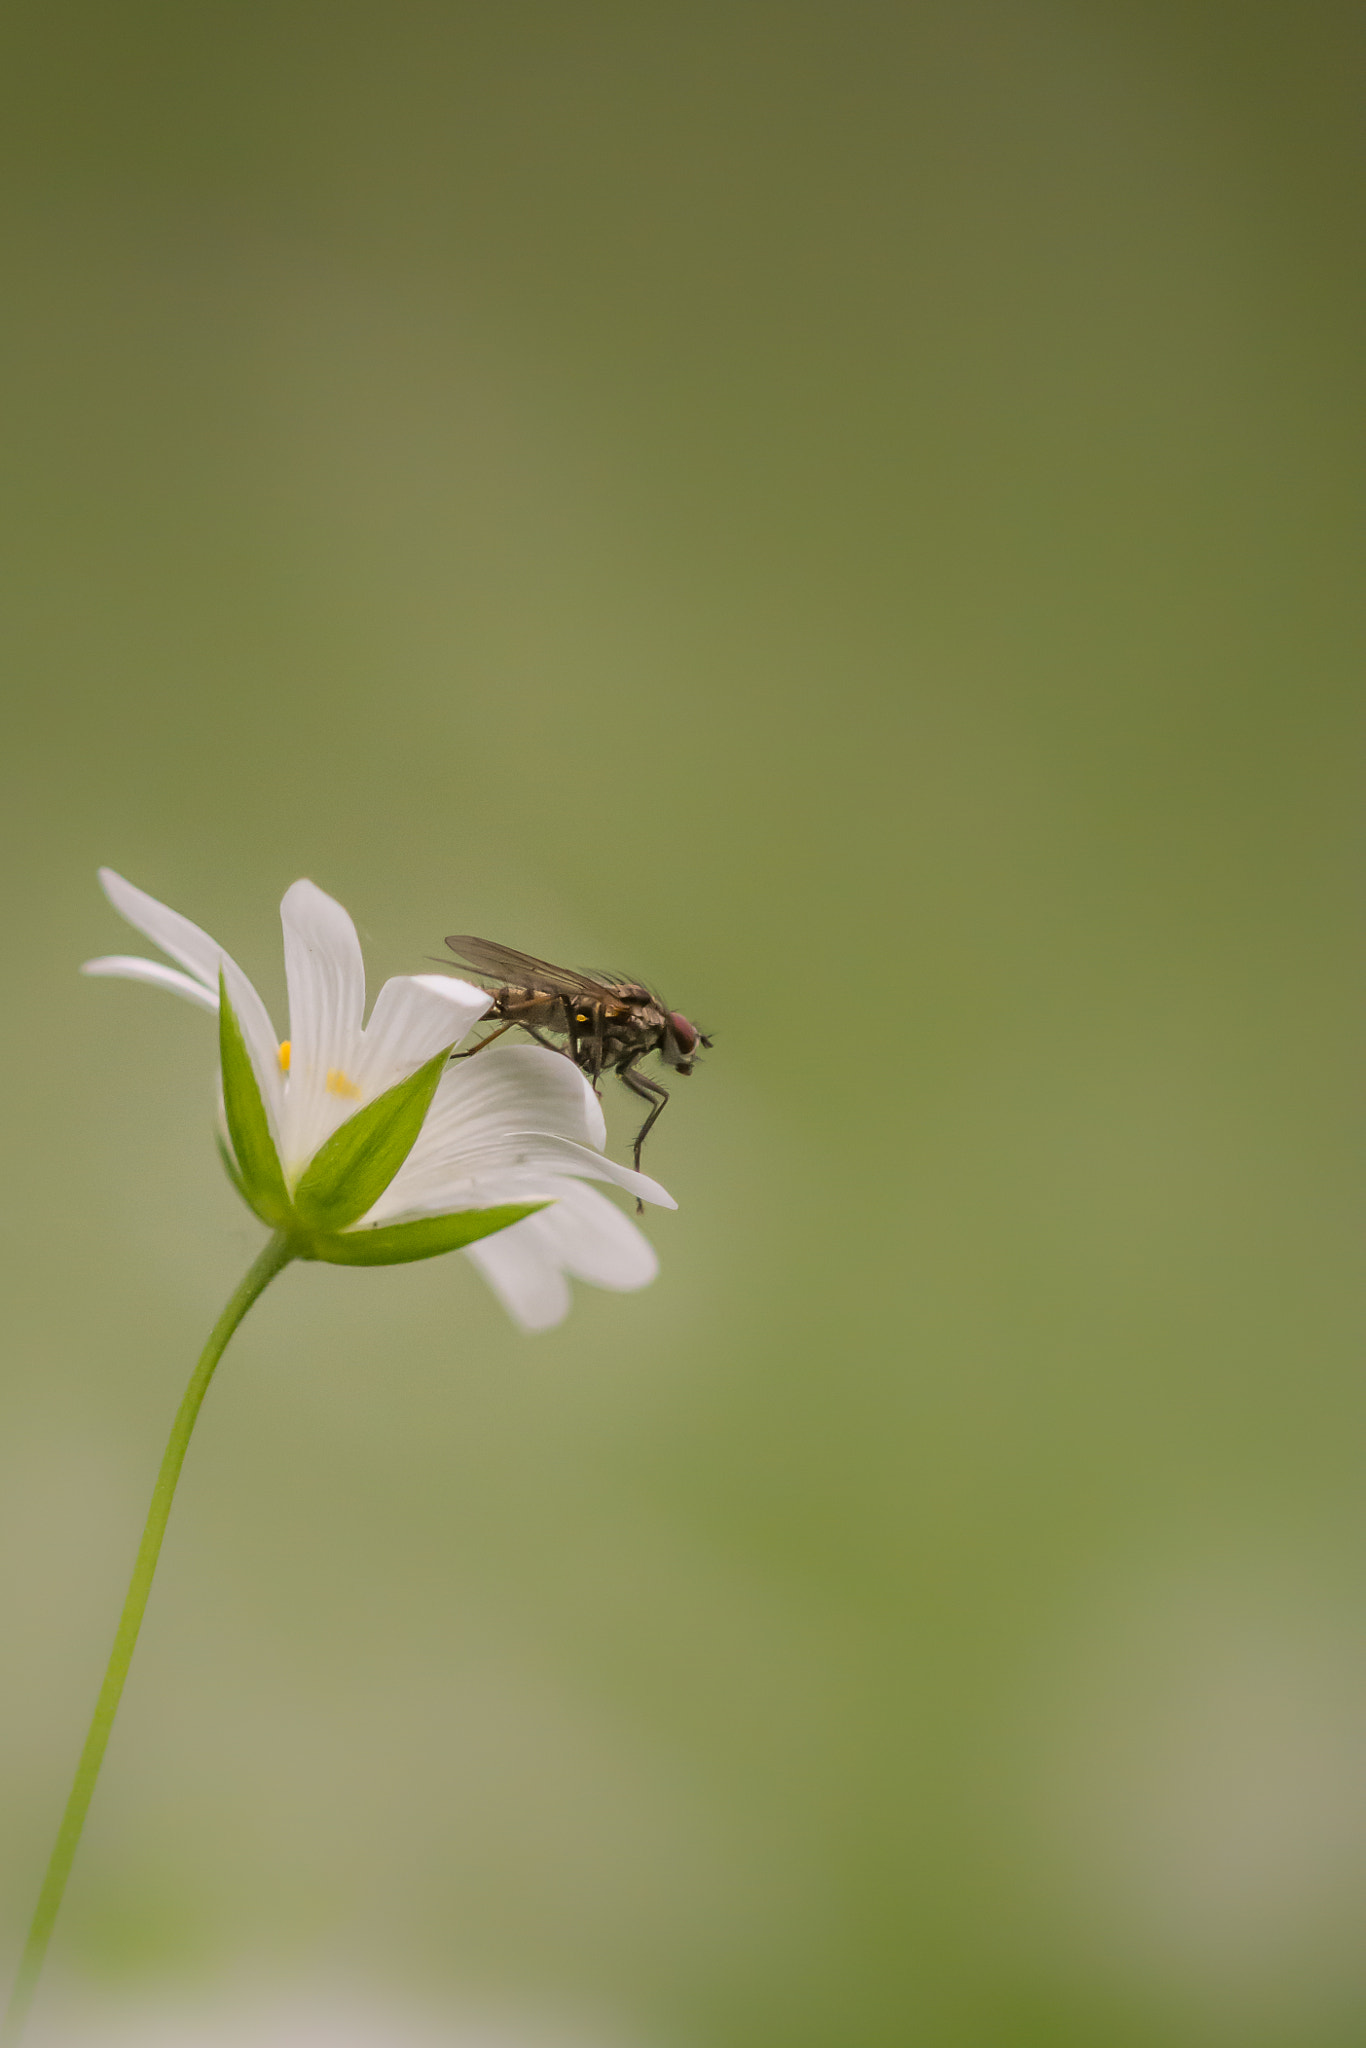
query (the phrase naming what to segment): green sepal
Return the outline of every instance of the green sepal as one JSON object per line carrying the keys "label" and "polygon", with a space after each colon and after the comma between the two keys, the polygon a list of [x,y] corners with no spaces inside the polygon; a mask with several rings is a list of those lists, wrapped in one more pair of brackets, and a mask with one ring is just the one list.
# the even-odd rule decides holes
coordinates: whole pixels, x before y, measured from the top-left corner
{"label": "green sepal", "polygon": [[219,1022],[221,1072],[225,1112],[240,1191],[257,1215],[273,1228],[288,1228],[293,1220],[291,1203],[261,1092],[242,1031],[228,997],[225,979],[220,968],[219,985],[220,999]]}
{"label": "green sepal", "polygon": [[364,1266],[404,1263],[431,1257],[462,1247],[505,1228],[549,1205],[545,1200],[476,1210],[458,1211],[403,1223],[340,1233],[313,1234],[302,1243],[299,1256],[338,1264]]}
{"label": "green sepal", "polygon": [[215,1141],[225,1172],[244,1202],[250,1203],[245,1184],[229,1145],[220,1132],[215,1132]]}
{"label": "green sepal", "polygon": [[344,1122],[317,1151],[294,1190],[294,1208],[299,1222],[309,1232],[337,1233],[366,1213],[389,1185],[407,1157],[420,1132],[451,1049],[446,1047],[404,1080],[391,1087]]}

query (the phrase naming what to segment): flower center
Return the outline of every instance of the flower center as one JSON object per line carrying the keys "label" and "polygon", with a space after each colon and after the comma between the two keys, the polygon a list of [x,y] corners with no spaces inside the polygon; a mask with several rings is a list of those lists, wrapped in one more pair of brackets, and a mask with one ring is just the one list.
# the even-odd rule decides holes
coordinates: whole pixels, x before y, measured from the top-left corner
{"label": "flower center", "polygon": [[355,1100],[359,1099],[362,1092],[359,1086],[340,1069],[334,1068],[328,1071],[325,1084],[328,1091],[340,1097]]}
{"label": "flower center", "polygon": [[281,1071],[286,1074],[290,1071],[291,1049],[291,1041],[287,1039],[280,1043],[278,1051],[278,1060]]}

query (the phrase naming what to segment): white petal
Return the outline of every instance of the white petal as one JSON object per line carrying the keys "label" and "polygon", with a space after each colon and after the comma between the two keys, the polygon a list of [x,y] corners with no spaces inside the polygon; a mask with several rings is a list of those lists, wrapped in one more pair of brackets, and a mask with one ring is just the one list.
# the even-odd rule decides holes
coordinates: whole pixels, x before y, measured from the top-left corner
{"label": "white petal", "polygon": [[678,1203],[660,1184],[649,1177],[590,1150],[560,1138],[537,1133],[524,1136],[519,1142],[522,1148],[522,1163],[540,1170],[551,1170],[577,1177],[607,1181],[642,1201],[674,1211]]}
{"label": "white petal", "polygon": [[160,963],[135,956],[106,956],[82,963],[80,973],[95,977],[125,978],[169,989],[216,1015],[219,1007],[217,991],[208,989],[202,981]]}
{"label": "white petal", "polygon": [[283,1115],[284,1164],[287,1175],[295,1176],[329,1135],[360,1105],[361,1093],[355,1070],[360,1061],[365,971],[353,921],[341,905],[308,880],[300,880],[287,891],[281,905],[290,1023],[290,1068]]}
{"label": "white petal", "polygon": [[100,883],[112,904],[127,921],[217,994],[220,961],[227,955],[211,937],[188,920],[139,889],[107,867],[98,871]]}
{"label": "white petal", "polygon": [[564,1319],[571,1303],[565,1274],[620,1292],[647,1286],[659,1270],[656,1255],[642,1233],[604,1197],[579,1183],[561,1182],[553,1206],[466,1249],[466,1256],[478,1266],[514,1318],[529,1331],[550,1327]]}
{"label": "white petal", "polygon": [[[190,971],[192,978],[212,995],[211,1003],[203,1005],[217,1011],[220,969],[230,982],[232,1003],[257,1064],[265,1058],[268,1046],[274,1081],[278,1083],[277,1040],[267,1012],[259,994],[228,953],[197,926],[126,881],[109,868],[99,869],[99,879],[111,903],[127,920]],[[137,972],[96,962],[87,964],[86,972],[128,973],[128,977],[153,981],[188,996],[178,981],[164,979],[154,963],[142,963]]]}
{"label": "white petal", "polygon": [[428,1121],[432,1141],[459,1137],[475,1146],[499,1131],[546,1131],[601,1151],[607,1138],[601,1107],[586,1079],[566,1056],[534,1046],[501,1044],[454,1063],[444,1075]]}
{"label": "white petal", "polygon": [[527,1331],[537,1331],[556,1326],[569,1312],[572,1296],[564,1275],[545,1254],[536,1240],[525,1235],[533,1217],[466,1248],[465,1256],[476,1265],[513,1318]]}
{"label": "white petal", "polygon": [[379,1221],[481,1205],[481,1198],[470,1193],[471,1185],[492,1175],[566,1173],[613,1180],[646,1199],[675,1206],[659,1185],[605,1160],[598,1149],[605,1135],[600,1106],[584,1078],[566,1057],[537,1047],[496,1047],[447,1068],[417,1144],[367,1221]]}
{"label": "white petal", "polygon": [[613,1202],[581,1182],[566,1182],[553,1206],[525,1221],[537,1226],[539,1235],[567,1272],[593,1285],[618,1291],[634,1291],[649,1284],[658,1276],[659,1264],[656,1251],[640,1229]]}
{"label": "white petal", "polygon": [[381,987],[363,1035],[358,1078],[367,1097],[376,1095],[410,1073],[444,1047],[457,1043],[488,1010],[493,999],[487,992],[453,976],[433,975],[392,978]]}
{"label": "white petal", "polygon": [[[433,1214],[505,1200],[537,1199],[522,1188],[567,1176],[606,1181],[645,1201],[671,1209],[678,1205],[659,1184],[594,1152],[554,1136],[534,1132],[500,1134],[497,1140],[478,1148],[463,1147],[458,1154],[428,1145],[426,1126],[410,1154],[365,1220],[370,1223],[396,1221],[408,1216]],[[493,1197],[484,1192],[493,1182],[513,1190]]]}
{"label": "white petal", "polygon": [[429,1185],[424,1177],[407,1175],[408,1161],[368,1212],[352,1228],[359,1229],[402,1222],[464,1210],[555,1199],[563,1177],[553,1172],[535,1172],[512,1167],[467,1176],[459,1180],[433,1180]]}

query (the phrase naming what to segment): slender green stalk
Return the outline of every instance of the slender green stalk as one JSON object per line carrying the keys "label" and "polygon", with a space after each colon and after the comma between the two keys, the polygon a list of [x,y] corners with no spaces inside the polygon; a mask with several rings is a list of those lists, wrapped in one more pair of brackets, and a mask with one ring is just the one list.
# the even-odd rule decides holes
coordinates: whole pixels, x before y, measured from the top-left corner
{"label": "slender green stalk", "polygon": [[12,2048],[19,2040],[46,1953],[135,1648],[183,1460],[202,1403],[225,1346],[253,1303],[296,1253],[289,1236],[278,1232],[266,1245],[224,1309],[206,1345],[183,1396],[164,1453],[110,1658],[42,1887],[0,2033],[0,2048]]}

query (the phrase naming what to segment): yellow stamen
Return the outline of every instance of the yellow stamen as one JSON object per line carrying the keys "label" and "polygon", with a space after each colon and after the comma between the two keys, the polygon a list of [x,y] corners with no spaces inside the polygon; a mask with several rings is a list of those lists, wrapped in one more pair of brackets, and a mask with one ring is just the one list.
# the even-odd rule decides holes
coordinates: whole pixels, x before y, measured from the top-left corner
{"label": "yellow stamen", "polygon": [[360,1098],[362,1092],[359,1086],[340,1069],[333,1068],[328,1071],[325,1084],[328,1091],[343,1098],[356,1100]]}
{"label": "yellow stamen", "polygon": [[287,1039],[280,1043],[278,1054],[279,1065],[282,1072],[287,1074],[290,1068],[291,1050],[291,1041]]}

